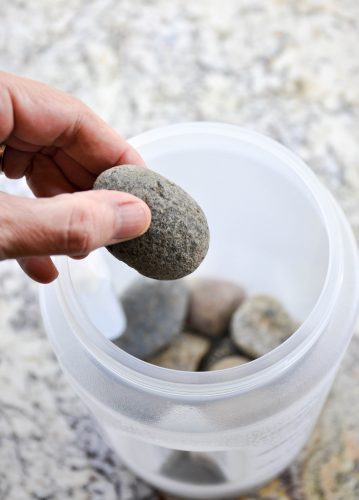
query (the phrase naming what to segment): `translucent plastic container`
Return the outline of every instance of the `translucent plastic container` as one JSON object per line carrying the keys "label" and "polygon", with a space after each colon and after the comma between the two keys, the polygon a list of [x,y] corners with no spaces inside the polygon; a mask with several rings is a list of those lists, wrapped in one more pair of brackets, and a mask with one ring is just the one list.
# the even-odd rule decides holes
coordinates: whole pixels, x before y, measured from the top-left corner
{"label": "translucent plastic container", "polygon": [[[139,150],[150,167],[178,183],[196,198],[207,215],[211,233],[210,253],[194,275],[213,276],[239,281],[250,293],[269,292],[280,298],[295,318],[302,322],[301,327],[282,345],[256,361],[227,370],[197,373],[168,370],[145,363],[118,349],[108,340],[122,321],[115,296],[137,277],[137,273],[116,260],[104,249],[96,253],[102,264],[88,264],[61,257],[57,261],[61,277],[53,284],[41,288],[40,297],[44,321],[58,359],[74,387],[100,424],[110,444],[133,471],[151,484],[170,493],[194,499],[224,498],[258,487],[278,474],[292,462],[307,440],[315,424],[344,352],[352,335],[358,308],[358,257],[353,235],[342,212],[330,194],[302,161],[282,146],[263,136],[234,126],[212,123],[194,123],[171,126],[142,134],[130,141]],[[84,272],[88,280],[77,279]]]}

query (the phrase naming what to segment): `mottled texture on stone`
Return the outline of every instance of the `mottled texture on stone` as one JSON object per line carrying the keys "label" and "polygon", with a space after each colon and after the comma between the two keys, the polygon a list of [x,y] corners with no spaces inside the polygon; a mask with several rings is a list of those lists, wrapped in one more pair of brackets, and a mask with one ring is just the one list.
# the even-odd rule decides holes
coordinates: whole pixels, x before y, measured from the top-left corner
{"label": "mottled texture on stone", "polygon": [[182,329],[186,313],[188,301],[188,289],[182,281],[157,281],[149,279],[141,278],[133,283],[124,293],[121,298],[122,305],[127,319],[127,327],[122,336],[113,341],[116,345],[132,355],[142,359],[153,355],[158,351],[168,345],[171,341]]}
{"label": "mottled texture on stone", "polygon": [[151,210],[152,218],[151,225],[145,234],[133,240],[107,246],[108,250],[117,258],[135,269],[145,276],[152,278],[164,280],[171,280],[183,277],[193,272],[200,264],[207,253],[209,244],[209,231],[206,218],[202,210],[193,198],[181,188],[161,175],[147,168],[131,165],[123,165],[106,170],[100,174],[94,185],[94,189],[107,189],[128,192],[144,200]]}
{"label": "mottled texture on stone", "polygon": [[208,351],[210,347],[210,343],[209,340],[187,331],[184,331],[174,338],[170,345],[154,357],[147,359],[151,363],[163,367],[179,370],[190,371],[196,371],[201,361]]}
{"label": "mottled texture on stone", "polygon": [[243,289],[235,283],[228,281],[216,279],[200,278],[192,282],[187,323],[190,328],[210,337],[215,337],[224,334],[228,327],[231,317],[234,312],[242,302],[245,295]]}
{"label": "mottled texture on stone", "polygon": [[203,361],[201,369],[205,371],[211,370],[211,367],[220,360],[225,357],[239,354],[237,347],[228,335],[213,342],[212,346],[208,354]]}
{"label": "mottled texture on stone", "polygon": [[298,323],[293,320],[280,302],[275,298],[269,295],[256,295],[246,300],[238,309],[232,317],[230,329],[233,342],[245,353],[255,358],[262,356],[277,347],[289,337],[299,327]]}
{"label": "mottled texture on stone", "polygon": [[244,364],[245,364],[250,361],[249,360],[243,356],[237,355],[230,355],[232,356],[225,357],[212,364],[210,368],[211,371],[221,370],[225,369],[230,368]]}

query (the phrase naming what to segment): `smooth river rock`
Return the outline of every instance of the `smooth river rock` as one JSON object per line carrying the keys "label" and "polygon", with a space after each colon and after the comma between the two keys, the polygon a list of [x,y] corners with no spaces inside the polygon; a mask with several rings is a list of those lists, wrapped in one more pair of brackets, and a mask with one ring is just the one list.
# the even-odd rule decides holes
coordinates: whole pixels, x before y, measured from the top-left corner
{"label": "smooth river rock", "polygon": [[229,281],[216,279],[201,278],[192,281],[191,287],[189,309],[187,321],[188,327],[210,337],[215,337],[224,334],[228,328],[231,317],[234,312],[243,301],[245,296],[243,289],[235,283]]}
{"label": "smooth river rock", "polygon": [[201,365],[201,369],[204,371],[212,370],[212,366],[222,359],[226,357],[240,354],[236,346],[230,337],[226,335],[225,337],[218,339],[214,341],[209,352],[204,359]]}
{"label": "smooth river rock", "polygon": [[269,295],[256,295],[246,300],[238,309],[232,317],[230,329],[232,339],[239,349],[250,356],[257,358],[267,353],[277,347],[289,337],[298,327],[298,323],[292,319],[284,307],[277,299]]}
{"label": "smooth river rock", "polygon": [[141,278],[136,281],[126,290],[121,298],[122,305],[127,319],[127,327],[123,335],[113,341],[118,347],[139,358],[143,359],[153,355],[161,349],[167,346],[182,330],[186,314],[188,299],[188,289],[182,281],[157,281],[149,279]]}
{"label": "smooth river rock", "polygon": [[222,370],[225,369],[230,368],[244,364],[245,364],[250,361],[249,360],[243,356],[239,355],[234,355],[226,357],[225,357],[219,360],[212,365],[210,369],[212,371]]}
{"label": "smooth river rock", "polygon": [[155,356],[148,359],[149,362],[162,367],[186,371],[196,371],[198,368],[201,361],[208,351],[210,347],[210,343],[208,339],[201,337],[190,332],[185,331],[175,337],[169,346]]}
{"label": "smooth river rock", "polygon": [[99,175],[94,185],[94,189],[103,189],[116,190],[130,193],[144,200],[151,210],[152,218],[151,224],[147,232],[141,236],[133,240],[111,245],[106,247],[115,257],[134,268],[143,275],[152,278],[162,280],[174,280],[185,276],[193,272],[200,264],[207,254],[209,243],[209,231],[206,218],[202,210],[193,198],[180,187],[157,173],[147,168],[131,165],[123,165],[106,170]]}

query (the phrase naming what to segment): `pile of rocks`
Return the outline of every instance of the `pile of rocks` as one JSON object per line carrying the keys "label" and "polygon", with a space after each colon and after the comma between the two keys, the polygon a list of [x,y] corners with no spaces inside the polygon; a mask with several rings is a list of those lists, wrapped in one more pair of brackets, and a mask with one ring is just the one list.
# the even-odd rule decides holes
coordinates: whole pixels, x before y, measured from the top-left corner
{"label": "pile of rocks", "polygon": [[162,367],[188,371],[198,371],[219,370],[236,366],[260,357],[276,347],[289,337],[300,326],[291,317],[280,302],[270,295],[257,295],[247,298],[243,289],[238,285],[229,281],[204,278],[191,280],[159,281],[141,278],[126,290],[121,299],[127,318],[127,328],[123,335],[114,341],[116,345],[135,356]]}

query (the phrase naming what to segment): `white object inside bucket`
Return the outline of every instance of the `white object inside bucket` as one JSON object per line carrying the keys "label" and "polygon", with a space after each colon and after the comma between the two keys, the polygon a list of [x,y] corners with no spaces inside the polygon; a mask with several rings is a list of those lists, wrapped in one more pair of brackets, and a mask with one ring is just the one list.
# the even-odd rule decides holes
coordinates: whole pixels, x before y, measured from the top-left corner
{"label": "white object inside bucket", "polygon": [[106,261],[103,256],[104,249],[100,249],[93,252],[86,258],[82,260],[72,260],[70,263],[71,278],[79,300],[83,309],[96,328],[107,338],[111,340],[120,336],[126,328],[126,317],[117,294],[112,283],[111,274]]}

